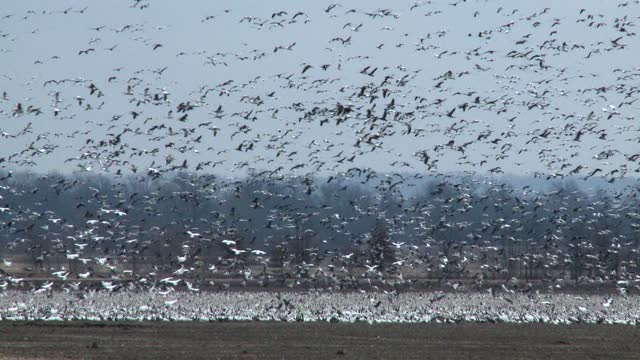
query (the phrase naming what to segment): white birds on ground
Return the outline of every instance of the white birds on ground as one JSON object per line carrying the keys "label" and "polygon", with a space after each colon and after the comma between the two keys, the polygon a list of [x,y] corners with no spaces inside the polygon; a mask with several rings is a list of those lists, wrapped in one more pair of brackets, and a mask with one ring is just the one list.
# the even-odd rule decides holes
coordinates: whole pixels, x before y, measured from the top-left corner
{"label": "white birds on ground", "polygon": [[[601,308],[602,296],[590,295],[580,300],[564,294],[548,294],[540,295],[516,293],[503,296],[495,296],[489,293],[446,293],[436,292],[427,297],[424,293],[378,293],[374,295],[364,290],[350,293],[251,291],[245,292],[210,292],[198,291],[189,281],[186,288],[190,291],[177,292],[170,288],[164,291],[130,292],[126,288],[118,292],[86,290],[82,299],[73,293],[50,291],[53,283],[47,283],[30,294],[15,290],[4,290],[0,299],[0,313],[4,319],[27,320],[106,319],[119,320],[209,320],[213,319],[244,320],[329,321],[352,322],[356,321],[410,323],[434,322],[438,323],[469,322],[548,323],[554,324],[593,323],[640,325],[640,302],[637,295],[613,295],[611,305],[605,309]],[[81,289],[81,284],[77,282],[68,285],[67,290]],[[51,310],[55,310],[56,316],[51,316]],[[283,305],[274,307],[274,303]]]}

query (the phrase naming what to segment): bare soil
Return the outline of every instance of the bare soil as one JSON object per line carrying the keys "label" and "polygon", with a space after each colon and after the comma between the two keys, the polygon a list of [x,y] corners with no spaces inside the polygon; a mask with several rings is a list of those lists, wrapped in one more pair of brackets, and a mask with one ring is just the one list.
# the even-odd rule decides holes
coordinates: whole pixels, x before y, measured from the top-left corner
{"label": "bare soil", "polygon": [[640,359],[640,327],[604,325],[581,325],[559,326],[538,324],[528,325],[504,324],[369,324],[242,322],[185,322],[181,323],[143,322],[109,323],[85,322],[1,322],[0,327],[0,359],[272,359],[526,359]]}

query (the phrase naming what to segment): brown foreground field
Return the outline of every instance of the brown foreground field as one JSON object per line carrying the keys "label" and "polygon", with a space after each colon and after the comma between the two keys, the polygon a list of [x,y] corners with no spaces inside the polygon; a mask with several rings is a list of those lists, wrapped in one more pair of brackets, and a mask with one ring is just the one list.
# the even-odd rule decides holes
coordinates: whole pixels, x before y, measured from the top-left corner
{"label": "brown foreground field", "polygon": [[559,326],[538,324],[528,325],[502,324],[357,324],[311,323],[204,322],[166,323],[153,322],[135,323],[83,323],[1,322],[0,327],[0,359],[247,359],[414,359],[640,359],[640,328],[635,327],[604,325],[581,325]]}

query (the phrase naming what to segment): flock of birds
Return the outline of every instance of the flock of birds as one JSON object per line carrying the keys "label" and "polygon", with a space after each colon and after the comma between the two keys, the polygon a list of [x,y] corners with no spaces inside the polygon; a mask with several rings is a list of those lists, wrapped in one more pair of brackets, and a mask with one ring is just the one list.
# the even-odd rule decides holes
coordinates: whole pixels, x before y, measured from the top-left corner
{"label": "flock of birds", "polygon": [[[632,203],[639,189],[634,180],[640,171],[640,126],[634,121],[638,108],[640,68],[634,63],[638,1],[610,3],[606,11],[583,8],[482,5],[470,1],[442,2],[422,1],[389,8],[363,9],[340,3],[285,9],[224,9],[188,13],[189,19],[176,24],[173,9],[141,0],[121,10],[128,24],[101,16],[99,5],[55,10],[20,9],[0,16],[0,56],[9,64],[0,83],[0,231],[9,248],[27,251],[27,257],[3,255],[0,302],[14,303],[0,306],[3,318],[107,318],[148,317],[156,306],[165,318],[204,318],[371,319],[378,321],[414,321],[476,319],[514,321],[600,321],[610,311],[627,323],[637,322],[638,312],[627,292],[638,287],[640,215]],[[293,233],[292,241],[313,238],[318,232],[309,225],[315,221],[357,245],[354,251],[332,252],[329,238],[296,266],[285,260],[294,273],[286,284],[293,287],[322,276],[342,285],[363,280],[374,288],[410,283],[401,273],[425,263],[417,254],[436,251],[434,270],[462,276],[467,265],[488,253],[506,258],[506,264],[483,263],[472,281],[481,285],[488,269],[516,282],[509,264],[553,270],[582,266],[595,282],[613,281],[623,296],[605,306],[590,297],[583,306],[567,295],[548,305],[504,287],[511,298],[449,295],[435,303],[448,305],[430,311],[416,295],[396,294],[388,308],[362,294],[342,294],[351,301],[329,296],[322,305],[307,295],[294,295],[274,310],[275,293],[204,294],[199,287],[213,284],[203,276],[225,268],[217,275],[267,286],[273,238],[245,237],[257,226]],[[605,203],[587,204],[578,192],[553,191],[540,196],[527,185],[520,192],[495,182],[499,176],[524,173],[534,181],[599,181],[615,190]],[[387,225],[397,254],[390,262],[396,272],[390,281],[384,265],[357,256],[364,239],[345,228],[368,215]],[[507,220],[501,217],[472,222],[457,219],[465,214],[502,206],[473,197],[479,186],[506,202],[520,218]],[[451,195],[426,205],[406,194],[411,187],[436,178],[431,196]],[[146,267],[134,263],[154,242],[172,250],[154,252],[164,263]],[[377,189],[376,201],[345,195],[348,181]],[[44,26],[63,22],[61,34],[70,38],[64,45],[50,46]],[[46,195],[26,179],[32,169],[75,171],[73,176],[38,170],[37,181],[47,186]],[[537,239],[525,239],[526,222],[551,224]],[[203,264],[203,248],[222,247],[228,255]],[[588,241],[593,233],[610,240],[600,258]],[[594,225],[604,218],[626,223],[624,234]],[[92,294],[72,307],[61,289]],[[443,232],[459,232],[460,244],[438,245]],[[52,207],[53,198],[73,194],[65,212]],[[333,184],[340,184],[333,196],[320,202],[312,200]],[[204,217],[194,218],[206,200],[218,205]],[[131,282],[162,300],[127,292]],[[230,312],[208,312],[202,305],[214,301]],[[554,198],[564,204],[547,211],[545,201]],[[205,33],[230,35],[201,43]],[[157,190],[171,182],[179,189],[165,193]],[[501,244],[500,248],[479,242],[485,236]],[[474,176],[488,178],[464,183],[454,179]],[[263,219],[259,225],[245,213],[254,211]],[[254,301],[267,307],[260,309],[240,306]],[[173,203],[160,220],[160,204]],[[64,257],[54,267],[53,248]],[[455,290],[463,285],[438,276]],[[175,287],[187,291],[172,301]],[[395,213],[384,202],[403,209]],[[525,252],[516,256],[513,243]],[[195,205],[180,209],[178,201]],[[336,211],[348,203],[349,213]]]}
{"label": "flock of birds", "polygon": [[[610,183],[639,171],[638,126],[633,122],[639,90],[635,82],[640,70],[618,59],[634,55],[635,19],[630,16],[618,17],[581,8],[555,15],[550,7],[523,14],[518,8],[476,11],[473,4],[463,1],[450,4],[415,3],[404,9],[359,10],[332,3],[317,14],[282,9],[264,16],[241,16],[234,10],[219,10],[183,31],[210,31],[233,25],[239,33],[276,40],[294,36],[315,24],[341,34],[314,45],[294,41],[270,45],[245,43],[232,51],[216,51],[216,44],[196,52],[185,49],[167,54],[188,39],[172,44],[161,41],[177,24],[159,25],[150,30],[145,24],[104,24],[83,29],[77,40],[88,37],[88,43],[71,53],[39,54],[32,67],[21,66],[15,73],[31,77],[24,80],[5,73],[1,112],[11,123],[3,124],[2,141],[8,144],[0,162],[4,167],[17,168],[53,163],[52,169],[75,167],[81,171],[111,172],[119,176],[146,174],[154,178],[176,170],[243,174],[248,168],[267,172],[274,177],[320,173],[349,177],[355,171],[380,176],[376,171],[445,173],[469,171],[495,174],[525,172],[553,178],[602,176]],[[3,56],[23,63],[23,48],[13,49],[20,40],[30,44],[47,37],[36,26],[50,17],[75,24],[92,12],[90,7],[60,11],[35,11],[3,15]],[[410,28],[419,16],[436,23],[465,14],[475,23],[464,33],[447,28],[425,34],[421,28]],[[162,66],[135,68],[125,65],[99,72],[100,64],[138,63],[126,50]],[[91,77],[43,78],[42,68],[63,73],[85,73]],[[637,3],[626,1],[611,9],[630,14]],[[36,28],[29,33],[11,33],[11,28],[23,28],[27,23]],[[139,4],[133,7],[143,15],[151,9]],[[377,38],[390,40],[367,49]],[[407,56],[407,65],[397,63],[398,56]],[[192,74],[185,67],[199,63]],[[320,62],[305,58],[307,51]],[[389,163],[367,167],[374,161]],[[182,90],[200,82],[194,90]],[[83,70],[67,69],[65,63]],[[238,72],[237,78],[222,77]],[[248,51],[249,45],[263,45]]]}
{"label": "flock of birds", "polygon": [[605,298],[601,296],[558,294],[535,295],[511,294],[496,296],[486,293],[463,294],[459,293],[404,293],[395,295],[379,293],[375,294],[351,293],[343,294],[314,292],[306,293],[292,292],[228,292],[189,294],[167,298],[154,293],[89,293],[82,299],[66,293],[56,293],[51,296],[39,295],[29,296],[22,292],[0,295],[0,318],[4,320],[16,320],[145,321],[267,321],[300,322],[314,321],[329,322],[410,323],[430,323],[483,322],[573,324],[577,323],[635,325],[640,325],[640,310],[637,299],[618,296]]}

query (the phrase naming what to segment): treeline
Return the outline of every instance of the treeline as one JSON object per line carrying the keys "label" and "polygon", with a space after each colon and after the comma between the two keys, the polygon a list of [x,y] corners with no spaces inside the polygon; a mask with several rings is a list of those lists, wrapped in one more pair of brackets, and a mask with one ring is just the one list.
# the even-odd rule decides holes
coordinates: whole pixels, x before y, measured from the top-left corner
{"label": "treeline", "polygon": [[37,267],[53,257],[76,259],[95,257],[126,258],[135,266],[150,262],[174,268],[182,265],[225,262],[262,263],[266,266],[291,268],[297,264],[337,264],[392,272],[404,268],[411,268],[426,277],[446,278],[507,278],[515,276],[530,279],[565,276],[575,279],[627,279],[639,273],[640,250],[640,204],[635,187],[611,191],[586,191],[573,181],[556,181],[545,190],[535,189],[528,185],[515,186],[506,179],[502,182],[471,176],[422,177],[378,174],[373,180],[366,176],[349,178],[269,177],[254,173],[242,179],[228,179],[217,176],[180,173],[159,178],[148,176],[115,178],[104,175],[73,175],[16,173],[2,176],[0,182],[0,256],[28,255]]}

